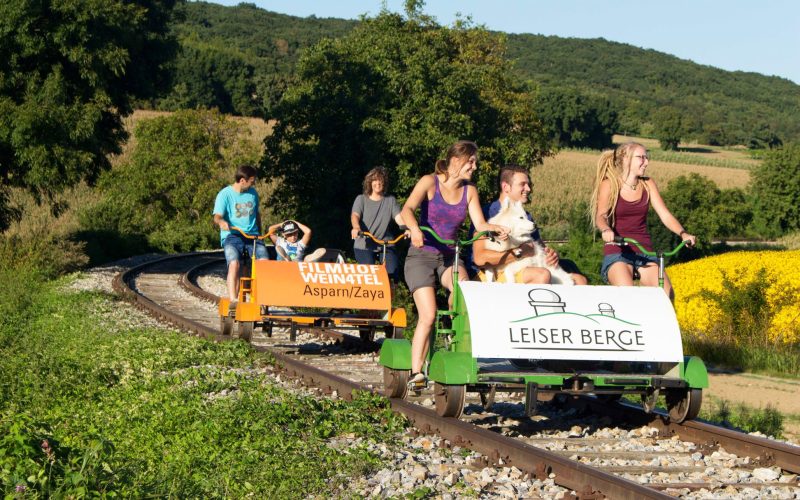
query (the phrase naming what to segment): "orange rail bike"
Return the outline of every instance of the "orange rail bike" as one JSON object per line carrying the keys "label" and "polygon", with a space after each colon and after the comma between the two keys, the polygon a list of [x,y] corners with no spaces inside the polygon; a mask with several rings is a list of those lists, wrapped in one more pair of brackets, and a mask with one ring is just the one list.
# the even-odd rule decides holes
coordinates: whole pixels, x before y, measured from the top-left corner
{"label": "orange rail bike", "polygon": [[[222,298],[219,303],[222,335],[230,335],[236,322],[239,337],[249,342],[256,327],[260,326],[267,336],[272,336],[273,327],[289,327],[291,340],[295,340],[298,328],[329,327],[346,330],[358,330],[362,338],[372,339],[376,330],[384,330],[386,337],[401,336],[406,326],[405,309],[392,309],[390,280],[384,266],[315,261],[311,262],[256,260],[253,250],[250,277],[240,279],[238,302],[232,309],[229,299]],[[261,236],[244,235],[253,240],[266,238],[269,234]]]}

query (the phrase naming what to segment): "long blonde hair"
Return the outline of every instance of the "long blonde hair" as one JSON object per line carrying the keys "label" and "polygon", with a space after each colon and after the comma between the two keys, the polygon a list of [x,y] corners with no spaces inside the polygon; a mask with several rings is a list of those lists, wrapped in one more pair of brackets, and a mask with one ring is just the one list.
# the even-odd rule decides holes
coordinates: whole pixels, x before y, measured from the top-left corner
{"label": "long blonde hair", "polygon": [[460,140],[449,147],[445,159],[440,159],[435,162],[435,174],[443,174],[446,181],[449,177],[448,169],[450,160],[455,157],[458,158],[467,158],[474,155],[477,157],[478,147],[474,142],[465,140]]}
{"label": "long blonde hair", "polygon": [[[589,216],[594,227],[597,227],[596,216],[599,203],[599,192],[602,181],[608,179],[611,185],[609,211],[604,215],[608,220],[609,225],[613,227],[616,207],[623,182],[629,172],[633,151],[638,147],[645,148],[642,144],[635,142],[627,142],[612,150],[606,150],[602,152],[597,164],[597,168],[589,211]],[[640,181],[649,194],[649,187],[644,179]]]}

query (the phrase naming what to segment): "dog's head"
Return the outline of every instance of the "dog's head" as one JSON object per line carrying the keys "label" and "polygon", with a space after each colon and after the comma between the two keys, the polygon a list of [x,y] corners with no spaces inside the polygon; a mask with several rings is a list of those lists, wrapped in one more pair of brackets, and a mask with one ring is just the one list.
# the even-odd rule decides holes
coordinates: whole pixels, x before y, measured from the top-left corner
{"label": "dog's head", "polygon": [[527,218],[527,215],[522,205],[522,202],[505,199],[502,204],[500,211],[497,215],[491,218],[489,222],[510,228],[509,239],[518,244],[531,240],[531,234],[535,228],[535,224]]}

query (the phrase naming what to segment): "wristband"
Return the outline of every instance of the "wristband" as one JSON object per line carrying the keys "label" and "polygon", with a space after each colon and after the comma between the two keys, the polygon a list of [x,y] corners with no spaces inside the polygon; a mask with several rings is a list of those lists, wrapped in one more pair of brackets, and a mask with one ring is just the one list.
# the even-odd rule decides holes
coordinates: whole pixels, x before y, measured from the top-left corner
{"label": "wristband", "polygon": [[679,234],[679,236],[683,236],[685,234],[689,234],[684,230],[682,230]]}

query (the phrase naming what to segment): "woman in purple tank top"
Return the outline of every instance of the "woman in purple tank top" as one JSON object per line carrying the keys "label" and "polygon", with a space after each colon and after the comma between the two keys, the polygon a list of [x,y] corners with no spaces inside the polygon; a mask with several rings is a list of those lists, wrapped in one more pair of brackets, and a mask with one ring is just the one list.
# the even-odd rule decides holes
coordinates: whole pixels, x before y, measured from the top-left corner
{"label": "woman in purple tank top", "polygon": [[[681,224],[667,208],[659,192],[654,180],[644,175],[650,159],[645,147],[635,142],[630,142],[621,145],[614,150],[604,151],[599,160],[591,201],[590,211],[595,225],[600,231],[605,245],[601,274],[604,280],[611,285],[633,285],[634,271],[639,271],[641,285],[658,286],[658,268],[656,259],[639,253],[633,247],[613,245],[614,237],[619,236],[637,239],[648,251],[653,251],[651,239],[646,226],[648,210],[651,205],[663,224],[670,230],[681,237],[690,246],[695,245],[696,237],[686,232]],[[664,287],[671,301],[674,297],[670,281],[665,274]]]}
{"label": "woman in purple tank top", "polygon": [[[417,183],[402,209],[401,215],[411,234],[411,243],[404,267],[406,281],[411,292],[418,312],[418,320],[412,342],[412,372],[410,383],[416,387],[425,385],[426,377],[421,373],[430,342],[430,333],[436,317],[435,287],[437,278],[442,285],[452,292],[452,268],[454,257],[453,249],[436,241],[426,233],[421,232],[419,225],[430,226],[442,239],[455,239],[459,229],[468,214],[478,231],[490,230],[499,233],[500,240],[507,238],[507,228],[487,223],[482,211],[476,187],[469,181],[476,168],[477,156],[477,146],[471,141],[459,141],[449,148],[446,159],[436,161],[434,174],[424,176]],[[459,280],[469,279],[466,270],[459,262]],[[419,223],[415,216],[417,208],[421,209]]]}

